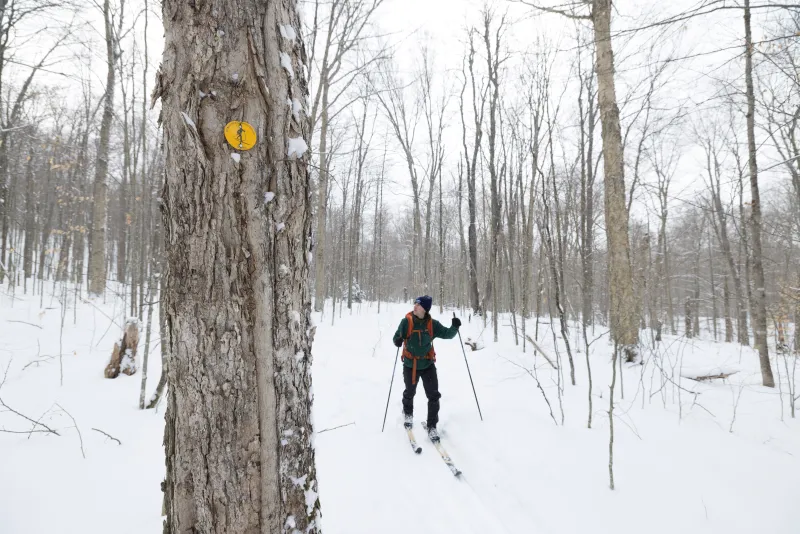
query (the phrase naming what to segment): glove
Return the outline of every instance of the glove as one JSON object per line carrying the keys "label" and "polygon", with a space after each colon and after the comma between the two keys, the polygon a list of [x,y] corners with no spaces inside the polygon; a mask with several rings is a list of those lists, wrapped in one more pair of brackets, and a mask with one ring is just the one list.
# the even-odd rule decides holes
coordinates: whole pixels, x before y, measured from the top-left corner
{"label": "glove", "polygon": [[455,316],[452,320],[451,327],[458,329],[461,325],[462,324],[460,320],[456,317]]}
{"label": "glove", "polygon": [[393,340],[393,344],[398,348],[402,346],[403,342],[402,338],[394,338]]}

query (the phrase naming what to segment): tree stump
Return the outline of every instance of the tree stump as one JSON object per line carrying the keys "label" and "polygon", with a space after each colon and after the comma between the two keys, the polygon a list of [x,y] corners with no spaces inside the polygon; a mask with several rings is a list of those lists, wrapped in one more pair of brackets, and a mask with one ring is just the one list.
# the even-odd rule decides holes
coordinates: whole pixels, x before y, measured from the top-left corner
{"label": "tree stump", "polygon": [[105,377],[113,379],[119,376],[120,372],[130,375],[136,373],[136,356],[139,338],[139,329],[138,320],[131,319],[126,322],[124,334],[121,341],[114,344],[111,358],[104,372]]}

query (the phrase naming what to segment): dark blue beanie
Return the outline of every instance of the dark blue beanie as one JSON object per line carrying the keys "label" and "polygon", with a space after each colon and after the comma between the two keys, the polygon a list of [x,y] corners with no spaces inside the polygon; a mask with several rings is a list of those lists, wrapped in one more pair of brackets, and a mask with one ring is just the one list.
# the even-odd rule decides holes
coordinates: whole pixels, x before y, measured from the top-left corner
{"label": "dark blue beanie", "polygon": [[428,312],[430,311],[432,304],[432,297],[428,296],[429,295],[426,295],[415,298],[415,304],[419,304]]}

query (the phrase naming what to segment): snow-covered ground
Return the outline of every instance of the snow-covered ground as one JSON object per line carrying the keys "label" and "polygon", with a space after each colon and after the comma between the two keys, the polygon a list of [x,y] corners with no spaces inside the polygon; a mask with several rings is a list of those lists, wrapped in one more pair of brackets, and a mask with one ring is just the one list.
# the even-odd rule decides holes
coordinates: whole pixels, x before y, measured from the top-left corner
{"label": "snow-covered ground", "polygon": [[[557,375],[545,359],[515,345],[508,317],[502,317],[498,344],[480,319],[463,317],[462,336],[482,343],[484,349],[466,354],[483,416],[481,422],[458,338],[435,342],[442,404],[440,429],[443,443],[464,475],[454,478],[416,423],[422,455],[412,453],[402,428],[399,403],[403,387],[398,363],[385,431],[380,432],[396,350],[390,339],[409,304],[382,304],[380,315],[375,304],[362,304],[331,319],[330,304],[323,316],[315,314],[314,374],[316,446],[324,531],[329,534],[390,533],[671,533],[748,533],[795,534],[799,532],[800,422],[789,415],[785,371],[781,360],[782,390],[762,388],[756,352],[736,345],[668,336],[655,352],[646,348],[644,365],[623,365],[616,384],[614,467],[616,490],[608,489],[610,346],[602,328],[589,335],[593,385],[592,429],[587,429],[589,395],[585,351],[574,352],[577,386],[571,386],[563,342],[559,340],[564,395],[559,403]],[[0,406],[0,482],[0,533],[160,533],[164,404],[157,410],[137,410],[141,374],[104,380],[103,370],[126,317],[122,302],[80,302],[62,317],[58,298],[18,295],[12,303],[8,286],[0,286],[0,382],[0,398],[13,412]],[[556,358],[549,320],[539,324],[539,344],[552,360]],[[160,358],[151,358],[147,393],[151,395],[160,375]],[[694,382],[686,376],[737,371],[724,381]],[[60,434],[27,433],[34,425],[23,416],[39,421]],[[419,387],[415,412],[424,417],[425,395]],[[534,371],[551,406],[553,417],[533,377]],[[442,322],[448,326],[453,310],[444,310]],[[158,355],[157,328],[150,345]],[[570,335],[573,352],[578,338]]]}

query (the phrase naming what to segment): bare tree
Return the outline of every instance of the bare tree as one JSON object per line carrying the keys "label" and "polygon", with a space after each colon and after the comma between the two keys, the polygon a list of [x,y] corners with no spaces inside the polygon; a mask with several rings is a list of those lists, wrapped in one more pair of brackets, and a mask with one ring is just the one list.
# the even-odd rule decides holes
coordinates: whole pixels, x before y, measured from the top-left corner
{"label": "bare tree", "polygon": [[753,81],[753,46],[751,28],[751,21],[750,0],[744,0],[745,54],[745,76],[747,111],[746,116],[748,156],[748,163],[750,178],[751,200],[751,229],[753,269],[754,295],[752,307],[753,311],[753,325],[755,346],[759,353],[762,377],[762,384],[767,387],[775,387],[770,363],[767,338],[766,296],[762,244],[762,218],[758,174],[755,134],[755,101]]}
{"label": "bare tree", "polygon": [[[315,0],[313,23],[307,37],[310,47],[308,65],[313,68],[316,64],[318,39],[324,35],[318,71],[318,77],[308,117],[309,125],[309,138],[313,140],[319,122],[319,177],[316,202],[315,285],[315,311],[322,311],[325,297],[324,275],[326,246],[325,226],[327,218],[328,162],[330,155],[328,144],[328,131],[331,119],[348,105],[339,105],[336,112],[337,104],[366,68],[382,56],[381,52],[357,56],[357,61],[347,61],[364,45],[366,28],[384,0],[333,0],[327,4]],[[293,101],[293,106],[303,108],[303,102]]]}
{"label": "bare tree", "polygon": [[[463,171],[467,179],[468,229],[468,287],[469,301],[475,315],[481,315],[483,311],[478,289],[477,236],[477,204],[476,189],[477,163],[483,135],[482,127],[484,115],[488,85],[479,88],[476,84],[475,65],[475,59],[476,51],[474,42],[475,30],[470,28],[467,33],[468,39],[468,50],[466,60],[466,68],[463,72],[464,79],[460,95],[460,113],[462,125],[462,141],[464,162]],[[464,110],[465,106],[464,96],[469,82],[470,88],[474,126],[474,137],[472,145],[471,156],[467,140],[467,124]]]}
{"label": "bare tree", "polygon": [[559,14],[574,19],[591,21],[594,33],[595,54],[595,68],[597,76],[599,108],[603,143],[605,219],[609,261],[609,280],[611,331],[613,339],[619,344],[628,362],[638,358],[638,326],[632,277],[628,231],[628,215],[624,177],[624,165],[622,135],[614,79],[614,57],[611,39],[611,0],[583,0],[566,4],[556,8],[525,2],[538,10]]}

